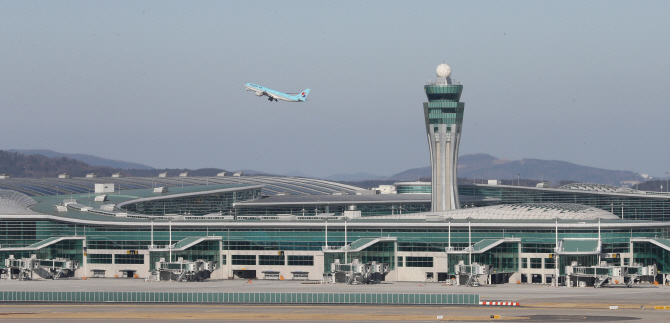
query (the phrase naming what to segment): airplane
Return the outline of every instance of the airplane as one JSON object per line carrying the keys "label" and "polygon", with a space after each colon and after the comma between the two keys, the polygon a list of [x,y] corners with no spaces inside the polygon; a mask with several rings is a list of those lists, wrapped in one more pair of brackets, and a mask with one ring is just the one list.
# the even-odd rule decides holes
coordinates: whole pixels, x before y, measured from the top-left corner
{"label": "airplane", "polygon": [[285,93],[274,90],[252,83],[245,83],[244,85],[247,91],[254,91],[256,96],[267,96],[269,101],[275,101],[281,100],[289,102],[302,102],[306,101],[306,98],[310,91],[310,88],[306,89],[300,93],[290,94],[292,93]]}

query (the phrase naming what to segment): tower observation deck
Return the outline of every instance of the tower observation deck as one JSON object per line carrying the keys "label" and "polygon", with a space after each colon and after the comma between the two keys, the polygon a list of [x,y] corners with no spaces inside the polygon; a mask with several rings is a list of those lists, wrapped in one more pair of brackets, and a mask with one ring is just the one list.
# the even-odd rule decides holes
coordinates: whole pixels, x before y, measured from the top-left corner
{"label": "tower observation deck", "polygon": [[451,69],[447,64],[440,64],[436,69],[437,78],[436,82],[426,84],[424,88],[428,101],[423,103],[425,122],[431,160],[431,186],[432,190],[431,211],[451,210],[459,208],[459,201],[457,181],[458,148],[459,148],[464,108],[464,103],[459,101],[463,88],[462,84],[450,79]]}

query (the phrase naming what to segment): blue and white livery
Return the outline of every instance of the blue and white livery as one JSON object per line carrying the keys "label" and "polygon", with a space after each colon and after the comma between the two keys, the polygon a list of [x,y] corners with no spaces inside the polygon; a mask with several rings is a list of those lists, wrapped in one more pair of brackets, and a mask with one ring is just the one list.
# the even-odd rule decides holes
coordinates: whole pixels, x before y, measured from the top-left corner
{"label": "blue and white livery", "polygon": [[289,102],[302,102],[306,101],[306,98],[310,91],[310,88],[306,89],[300,93],[285,93],[274,90],[252,83],[245,83],[244,85],[247,91],[254,91],[256,96],[267,96],[269,101],[276,101],[281,100]]}

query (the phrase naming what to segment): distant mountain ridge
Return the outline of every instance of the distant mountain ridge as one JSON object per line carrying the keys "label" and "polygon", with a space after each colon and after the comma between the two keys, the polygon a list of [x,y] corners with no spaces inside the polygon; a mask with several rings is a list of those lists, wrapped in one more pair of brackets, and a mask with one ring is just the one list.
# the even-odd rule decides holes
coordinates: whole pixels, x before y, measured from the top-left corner
{"label": "distant mountain ridge", "polygon": [[[95,173],[101,177],[108,177],[115,173],[121,173],[126,176],[145,177],[156,177],[161,173],[167,172],[169,176],[176,176],[187,171],[190,176],[208,176],[213,177],[222,172],[228,172],[229,176],[238,171],[229,171],[218,168],[202,168],[198,169],[174,168],[167,168],[159,169],[136,163],[112,160],[84,154],[65,154],[47,150],[29,150],[32,154],[28,155],[18,152],[22,150],[0,150],[0,174],[6,173],[13,177],[55,177],[62,173],[67,173],[74,177],[83,177],[90,173]],[[76,159],[83,156],[87,159],[91,159],[101,163],[131,167],[137,165],[145,168],[124,168],[90,165],[84,161]],[[273,175],[265,172],[247,169],[241,171],[246,175]]]}
{"label": "distant mountain ridge", "polygon": [[[636,180],[635,172],[629,171],[609,170],[579,165],[563,161],[534,159],[510,160],[502,159],[486,154],[481,153],[464,155],[459,157],[458,178],[476,178],[480,180],[497,179],[532,179],[549,181],[556,185],[559,181],[570,181],[596,183],[620,186],[622,181]],[[390,179],[401,181],[412,181],[418,178],[430,178],[432,173],[429,167],[415,168],[393,175]]]}
{"label": "distant mountain ridge", "polygon": [[103,166],[121,169],[153,169],[153,167],[138,163],[116,160],[99,157],[87,154],[78,154],[62,153],[45,149],[22,150],[10,149],[5,151],[19,153],[25,155],[40,155],[51,158],[54,157],[67,157],[81,161],[91,166]]}
{"label": "distant mountain ridge", "polygon": [[376,180],[384,178],[383,176],[380,176],[362,172],[358,172],[356,173],[344,173],[331,175],[324,178],[324,179],[332,181],[357,181],[372,180]]}
{"label": "distant mountain ridge", "polygon": [[98,166],[92,166],[78,160],[67,157],[47,157],[39,154],[33,155],[28,155],[0,150],[0,173],[6,173],[13,177],[33,177],[37,178],[44,177],[55,177],[61,173],[68,173],[72,176],[81,177],[89,173],[95,172],[100,176],[109,176],[118,171],[110,167]]}
{"label": "distant mountain ridge", "polygon": [[[145,165],[129,162],[108,159],[86,154],[66,154],[47,150],[0,150],[0,173],[7,173],[14,177],[54,177],[65,171],[75,177],[84,176],[88,173],[94,172],[104,177],[120,171],[127,176],[154,177],[163,172],[168,172],[172,177],[187,171],[192,176],[213,176],[226,170],[218,168],[186,169],[158,169]],[[464,155],[459,157],[458,176],[461,181],[476,177],[479,182],[490,179],[510,180],[525,179],[550,181],[554,187],[561,181],[588,182],[620,186],[622,181],[632,181],[636,179],[635,173],[631,171],[608,170],[592,167],[578,165],[564,161],[533,159],[511,160],[501,159],[485,153]],[[431,179],[430,166],[407,170],[388,177],[359,172],[329,175],[323,179],[340,182],[411,181]],[[245,175],[274,175],[269,173],[255,170],[243,170]],[[285,175],[293,176],[311,177],[297,171]],[[92,160],[98,165],[91,165],[84,160]],[[121,167],[113,167],[107,165],[118,165]],[[30,153],[30,155],[23,154],[22,151]]]}

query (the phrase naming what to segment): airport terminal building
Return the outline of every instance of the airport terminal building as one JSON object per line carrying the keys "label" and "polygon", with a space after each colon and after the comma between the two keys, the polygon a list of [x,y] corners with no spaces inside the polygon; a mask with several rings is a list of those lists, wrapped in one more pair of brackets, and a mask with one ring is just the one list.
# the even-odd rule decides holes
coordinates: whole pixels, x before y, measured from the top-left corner
{"label": "airport terminal building", "polygon": [[[573,273],[568,267],[655,267],[652,279],[664,283],[670,273],[670,194],[645,192],[592,184],[573,184],[558,188],[459,183],[454,187],[418,182],[396,182],[394,194],[383,194],[353,186],[322,180],[295,177],[226,175],[214,177],[173,177],[145,178],[116,176],[107,178],[93,176],[34,179],[0,178],[0,265],[3,278],[16,278],[24,272],[26,263],[35,264],[30,273],[41,277],[53,276],[56,263],[77,262],[76,270],[56,270],[58,275],[80,277],[160,277],[156,272],[200,261],[210,264],[208,279],[298,279],[319,280],[333,274],[339,264],[375,262],[389,265],[382,278],[387,281],[448,281],[463,273],[458,265],[486,265],[485,279],[489,283],[547,283],[564,280]],[[459,203],[438,209],[430,207],[437,200]]]}

